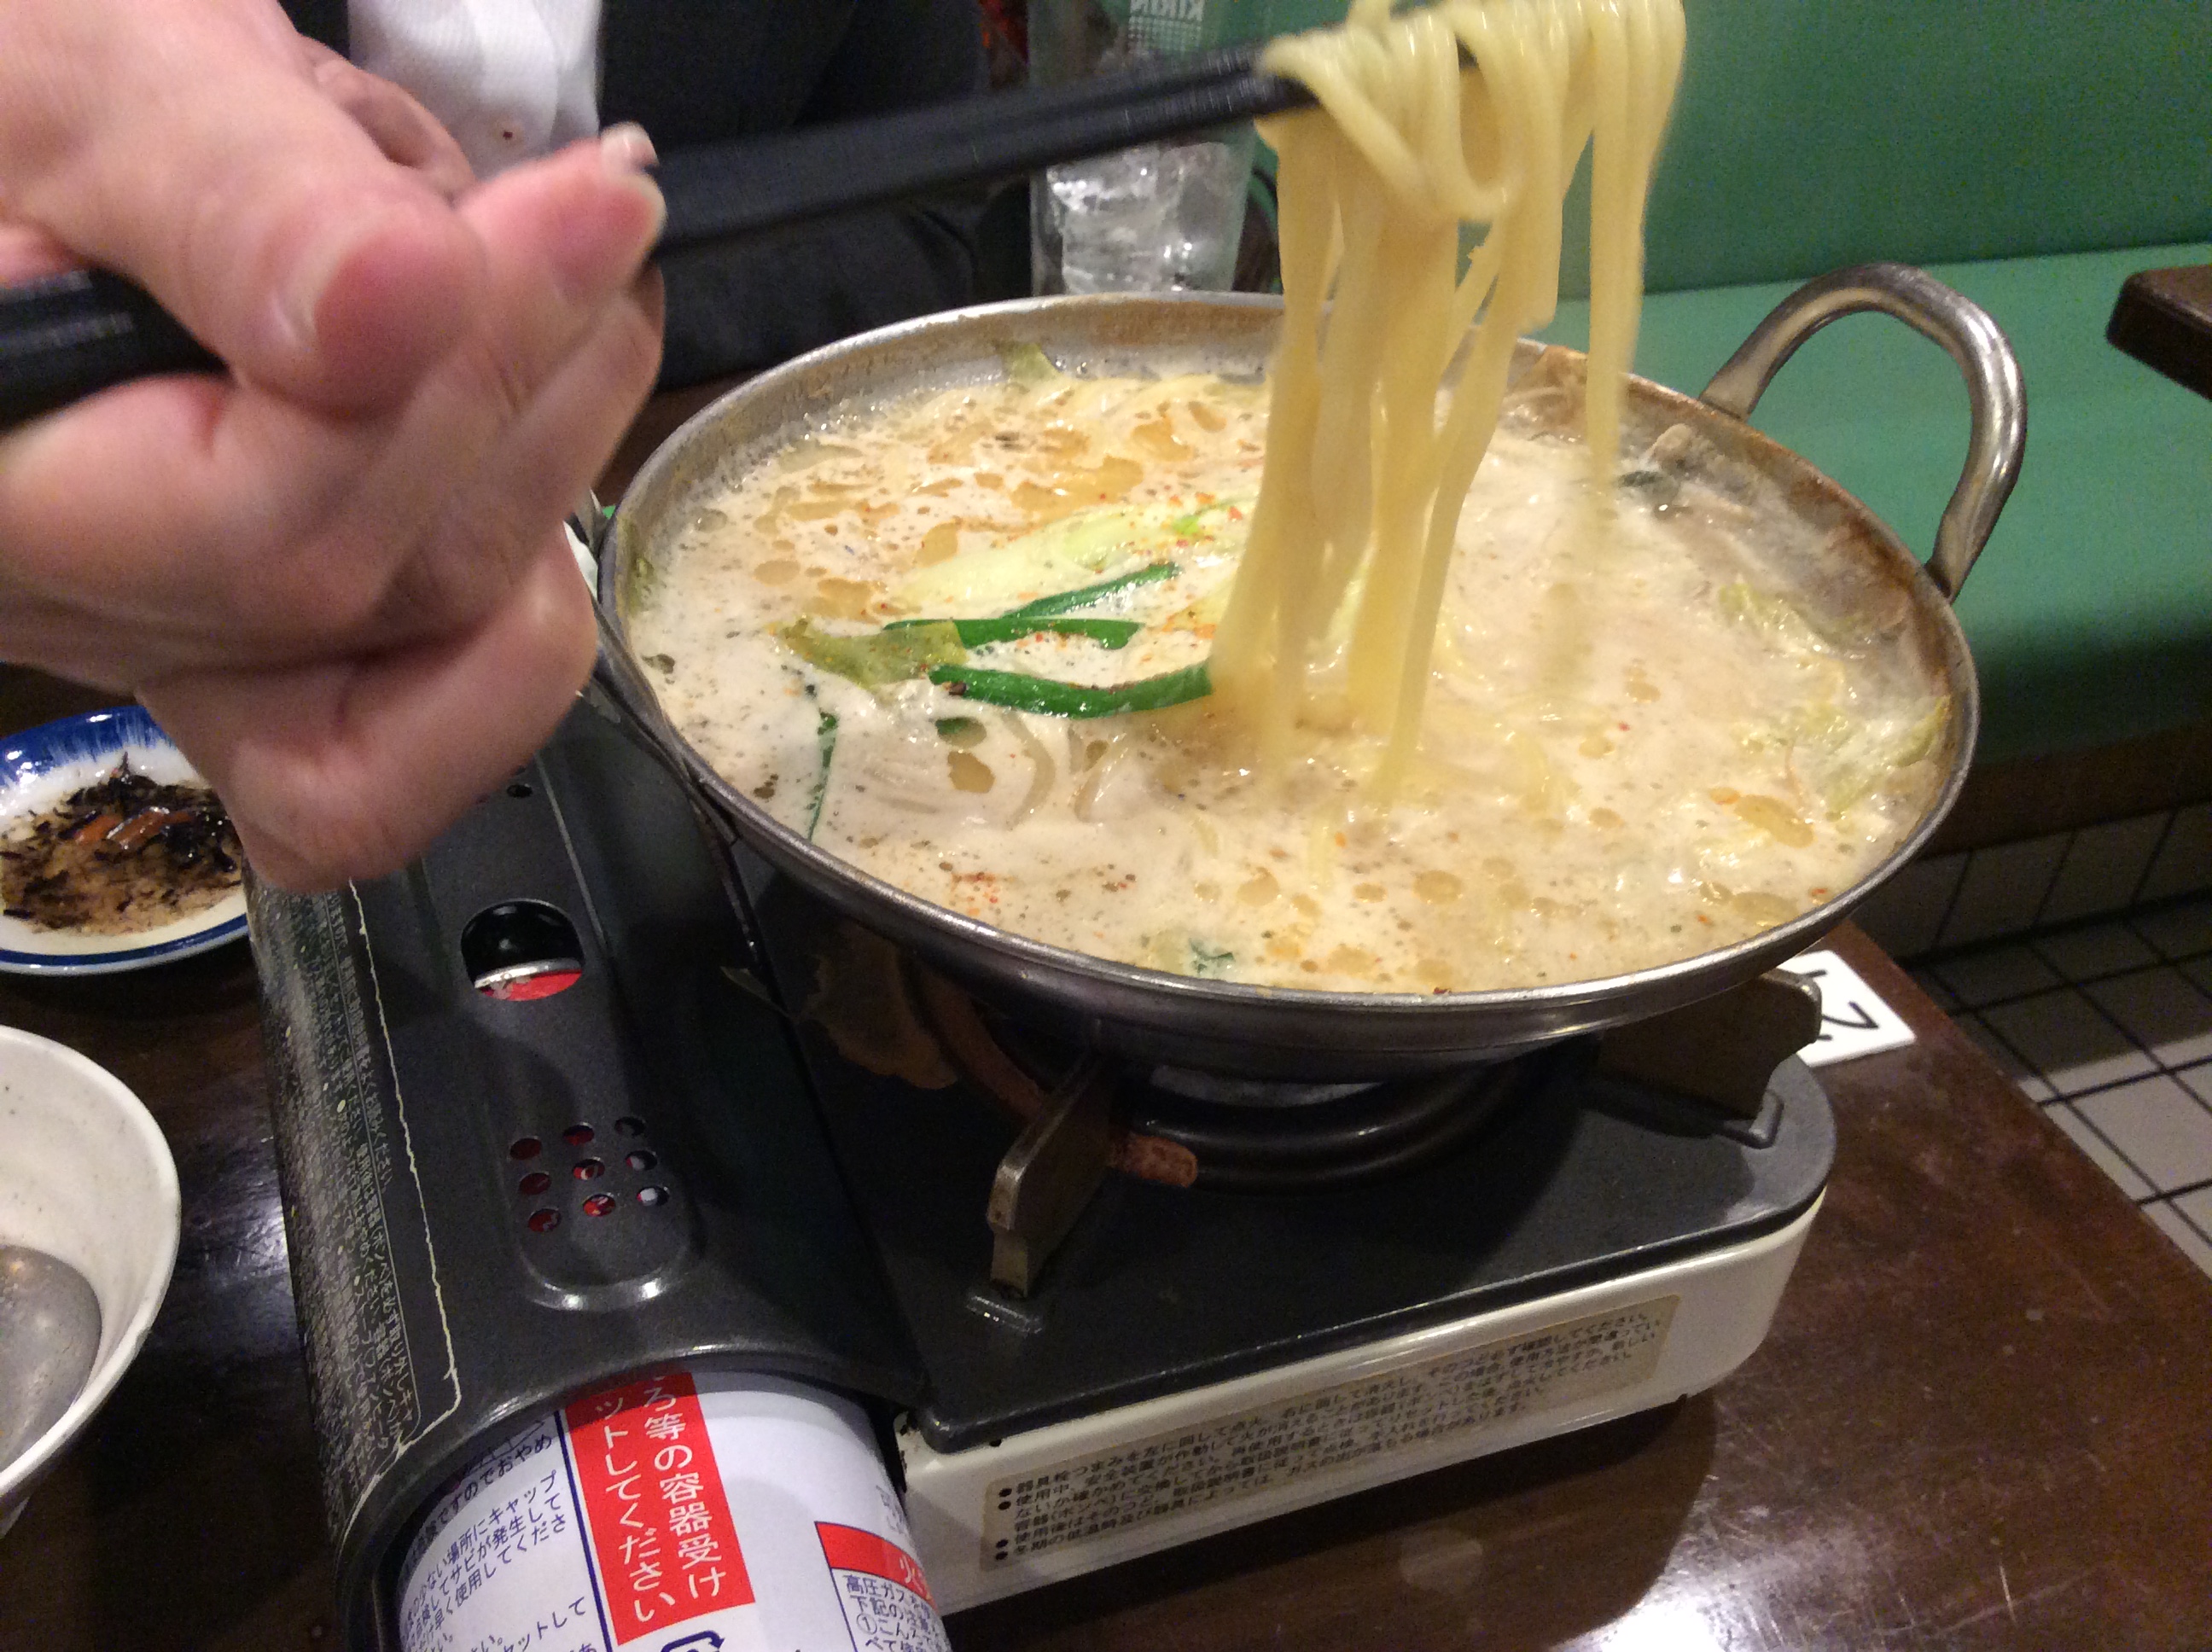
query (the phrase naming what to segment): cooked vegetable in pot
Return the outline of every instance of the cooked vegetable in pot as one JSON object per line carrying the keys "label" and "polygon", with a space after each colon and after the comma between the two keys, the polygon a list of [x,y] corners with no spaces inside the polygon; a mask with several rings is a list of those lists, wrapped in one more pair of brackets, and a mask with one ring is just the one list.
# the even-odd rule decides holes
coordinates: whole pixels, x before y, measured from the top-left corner
{"label": "cooked vegetable in pot", "polygon": [[1519,386],[1461,520],[1417,756],[1393,794],[1376,795],[1376,744],[1324,668],[1299,694],[1292,761],[1261,770],[1243,726],[1213,701],[1206,659],[1245,535],[1266,434],[1260,386],[1199,374],[1158,380],[1068,377],[1028,352],[1006,382],[853,406],[710,495],[655,567],[629,623],[671,715],[725,777],[791,827],[890,884],[1007,929],[1100,956],[1198,976],[1286,986],[1423,993],[1589,979],[1703,952],[1797,915],[1859,881],[1921,817],[1937,783],[1951,712],[1899,592],[1875,580],[1829,578],[1850,560],[1679,425],[1630,461],[1608,501],[1593,501],[1572,374],[1545,361]]}

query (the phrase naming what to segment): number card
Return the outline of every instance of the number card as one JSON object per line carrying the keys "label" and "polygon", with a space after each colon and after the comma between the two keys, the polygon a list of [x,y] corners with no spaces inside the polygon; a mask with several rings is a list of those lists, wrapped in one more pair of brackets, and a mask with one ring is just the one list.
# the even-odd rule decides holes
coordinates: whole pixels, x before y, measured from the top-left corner
{"label": "number card", "polygon": [[1790,972],[1813,981],[1821,993],[1822,1018],[1820,1036],[1797,1053],[1809,1066],[1823,1066],[1897,1048],[1913,1042],[1915,1036],[1905,1021],[1838,954],[1825,950],[1802,953],[1783,967]]}

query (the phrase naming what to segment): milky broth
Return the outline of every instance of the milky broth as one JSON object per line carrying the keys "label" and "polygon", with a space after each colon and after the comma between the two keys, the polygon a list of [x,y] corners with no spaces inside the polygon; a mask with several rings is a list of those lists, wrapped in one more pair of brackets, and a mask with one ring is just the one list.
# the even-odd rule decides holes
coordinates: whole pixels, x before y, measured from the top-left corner
{"label": "milky broth", "polygon": [[1557,384],[1523,384],[1467,501],[1446,596],[1419,761],[1387,805],[1362,787],[1376,754],[1322,677],[1291,770],[1255,776],[1243,738],[1204,697],[1168,709],[1077,719],[977,703],[910,667],[851,681],[839,644],[921,635],[896,621],[975,619],[1151,568],[1073,616],[1139,623],[1124,647],[1063,631],[957,648],[968,666],[1099,686],[1163,677],[1204,661],[1259,483],[1267,404],[1261,387],[1206,377],[1079,380],[1024,370],[1003,383],[931,392],[820,419],[805,438],[700,499],[678,542],[659,552],[630,629],[670,716],[719,773],[789,826],[887,883],[1007,930],[1100,957],[1190,975],[1291,987],[1425,994],[1595,979],[1704,952],[1798,915],[1859,881],[1922,817],[1937,785],[1949,715],[1900,603],[1875,614],[1829,612],[1779,571],[1823,562],[1817,529],[1759,530],[1688,430],[1671,429],[1601,512]]}

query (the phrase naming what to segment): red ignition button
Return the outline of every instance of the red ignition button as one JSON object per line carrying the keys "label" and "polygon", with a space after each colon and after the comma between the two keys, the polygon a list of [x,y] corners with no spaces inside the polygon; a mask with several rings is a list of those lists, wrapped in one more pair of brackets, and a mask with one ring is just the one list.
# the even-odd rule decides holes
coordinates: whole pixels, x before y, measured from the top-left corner
{"label": "red ignition button", "polygon": [[551,997],[574,984],[580,977],[580,968],[532,967],[477,981],[477,990],[484,996],[504,1001],[529,1001]]}

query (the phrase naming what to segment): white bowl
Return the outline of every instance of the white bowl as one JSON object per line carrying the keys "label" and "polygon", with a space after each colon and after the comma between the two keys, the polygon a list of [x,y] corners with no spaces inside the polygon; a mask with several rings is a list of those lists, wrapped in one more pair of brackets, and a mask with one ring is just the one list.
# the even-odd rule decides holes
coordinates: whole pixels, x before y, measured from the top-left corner
{"label": "white bowl", "polygon": [[10,1524],[31,1487],[102,1404],[143,1345],[167,1288],[179,1237],[180,1203],[174,1163],[155,1119],[130,1090],[98,1065],[64,1046],[17,1029],[0,1027],[0,1242],[33,1247],[77,1270],[92,1286],[102,1320],[98,1350],[84,1388],[55,1424],[0,1473],[0,1533]]}

